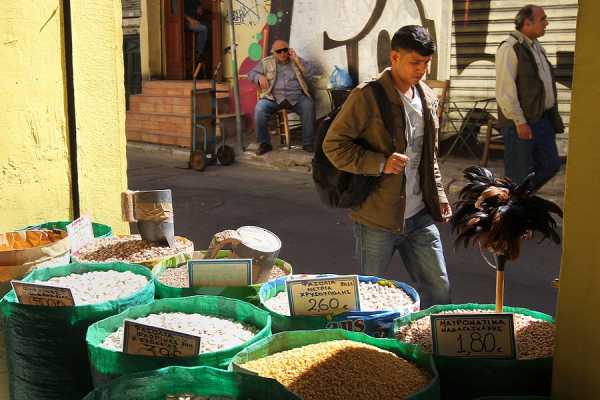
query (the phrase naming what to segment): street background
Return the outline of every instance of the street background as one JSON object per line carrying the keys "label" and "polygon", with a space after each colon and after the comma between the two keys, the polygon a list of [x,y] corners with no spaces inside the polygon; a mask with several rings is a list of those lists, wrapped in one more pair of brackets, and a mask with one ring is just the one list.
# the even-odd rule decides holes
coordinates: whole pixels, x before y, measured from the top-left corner
{"label": "street background", "polygon": [[[320,201],[313,186],[311,175],[300,167],[295,171],[282,171],[249,164],[248,160],[229,166],[210,166],[202,172],[186,169],[187,163],[182,155],[176,156],[159,151],[128,146],[128,176],[130,190],[172,189],[176,234],[188,238],[194,242],[196,250],[206,249],[214,233],[247,225],[259,226],[270,230],[280,237],[282,245],[279,257],[291,263],[296,273],[322,273],[357,274],[360,268],[354,257],[352,226],[346,211],[327,208]],[[538,244],[540,238],[524,241],[520,259],[507,264],[505,287],[505,304],[524,307],[554,315],[557,291],[550,284],[559,275],[561,247],[548,241]],[[454,237],[448,224],[439,224],[452,290],[453,303],[495,303],[495,272],[483,260],[477,248],[454,248]],[[462,168],[474,164],[473,160],[449,160],[441,166],[452,204],[456,199],[456,195],[462,184],[460,177]],[[412,284],[399,257],[395,255],[385,277]],[[548,197],[559,200],[555,190]],[[307,157],[300,152],[299,157]]]}

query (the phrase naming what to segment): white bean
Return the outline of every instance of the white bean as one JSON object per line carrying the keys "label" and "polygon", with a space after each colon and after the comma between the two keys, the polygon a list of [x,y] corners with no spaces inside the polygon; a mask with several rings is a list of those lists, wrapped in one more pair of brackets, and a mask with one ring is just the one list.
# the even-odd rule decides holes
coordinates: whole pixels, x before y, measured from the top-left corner
{"label": "white bean", "polygon": [[121,272],[112,270],[106,271],[94,271],[82,273],[75,273],[60,277],[54,277],[46,281],[34,281],[34,283],[67,288],[71,289],[75,303],[75,305],[82,305],[99,303],[126,297],[130,296],[144,288],[148,283],[148,278],[142,275],[136,274],[130,271]]}
{"label": "white bean", "polygon": [[[198,314],[188,314],[180,312],[151,314],[134,320],[135,322],[201,337],[200,354],[208,352],[212,352],[238,346],[252,339],[258,333],[259,329],[253,326],[228,319]],[[115,351],[122,351],[123,345],[123,338],[124,332],[123,327],[119,327],[118,330],[107,336],[101,346],[107,349]]]}
{"label": "white bean", "polygon": [[[377,283],[365,282],[359,282],[360,311],[388,311],[404,309],[407,306],[414,304],[414,300],[401,288],[393,286],[382,285]],[[290,315],[288,295],[285,290],[264,302],[264,306],[270,310],[283,315]]]}

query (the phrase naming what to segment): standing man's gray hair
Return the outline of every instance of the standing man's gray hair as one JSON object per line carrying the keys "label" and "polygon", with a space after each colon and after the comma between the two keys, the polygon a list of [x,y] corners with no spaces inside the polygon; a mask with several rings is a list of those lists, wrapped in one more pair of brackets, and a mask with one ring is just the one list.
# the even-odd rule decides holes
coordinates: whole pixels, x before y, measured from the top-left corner
{"label": "standing man's gray hair", "polygon": [[522,7],[518,12],[515,18],[515,25],[516,29],[520,31],[526,20],[532,20],[533,18],[533,13],[534,9],[538,7],[538,6],[532,4],[528,4],[528,5]]}

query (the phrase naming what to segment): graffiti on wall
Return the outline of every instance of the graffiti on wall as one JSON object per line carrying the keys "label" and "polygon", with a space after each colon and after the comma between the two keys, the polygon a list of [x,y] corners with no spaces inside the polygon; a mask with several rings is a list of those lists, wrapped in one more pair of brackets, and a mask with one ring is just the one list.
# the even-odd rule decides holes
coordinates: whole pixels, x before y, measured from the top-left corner
{"label": "graffiti on wall", "polygon": [[233,21],[235,25],[248,25],[253,26],[257,25],[260,21],[261,17],[260,13],[261,9],[258,0],[235,0],[235,7],[233,10]]}
{"label": "graffiti on wall", "polygon": [[[389,65],[389,56],[391,37],[399,27],[409,24],[420,24],[428,28],[435,40],[436,28],[434,21],[426,18],[422,0],[399,1],[377,0],[343,0],[314,2],[314,0],[270,0],[268,10],[265,2],[258,4],[254,1],[246,0],[239,0],[234,6],[235,13],[246,18],[240,27],[248,32],[239,42],[244,44],[245,55],[238,70],[241,75],[247,74],[260,60],[268,54],[273,42],[278,39],[286,40],[303,57],[319,65],[323,73],[321,86],[326,85],[327,76],[335,65],[348,69],[355,82],[373,77]],[[246,115],[252,115],[256,97],[256,91],[253,83],[241,81],[242,105]],[[253,21],[247,8],[258,10],[259,22]],[[433,59],[430,78],[434,78],[437,71],[437,59]]]}

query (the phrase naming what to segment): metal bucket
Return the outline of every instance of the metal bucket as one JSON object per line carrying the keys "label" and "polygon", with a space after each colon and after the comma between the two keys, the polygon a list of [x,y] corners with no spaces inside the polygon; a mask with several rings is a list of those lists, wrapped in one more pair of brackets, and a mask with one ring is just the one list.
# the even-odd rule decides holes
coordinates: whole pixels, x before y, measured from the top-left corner
{"label": "metal bucket", "polygon": [[174,223],[171,189],[165,189],[163,190],[141,191],[134,192],[134,213],[138,228],[141,235],[142,239],[153,242],[162,243],[168,243],[172,248],[175,244],[174,233]]}
{"label": "metal bucket", "polygon": [[211,259],[216,257],[219,251],[227,245],[231,245],[232,253],[230,258],[250,258],[253,260],[252,267],[253,284],[265,282],[268,280],[281,248],[281,240],[273,233],[263,228],[252,226],[244,226],[234,230],[226,230],[215,234],[207,251],[207,258]]}

